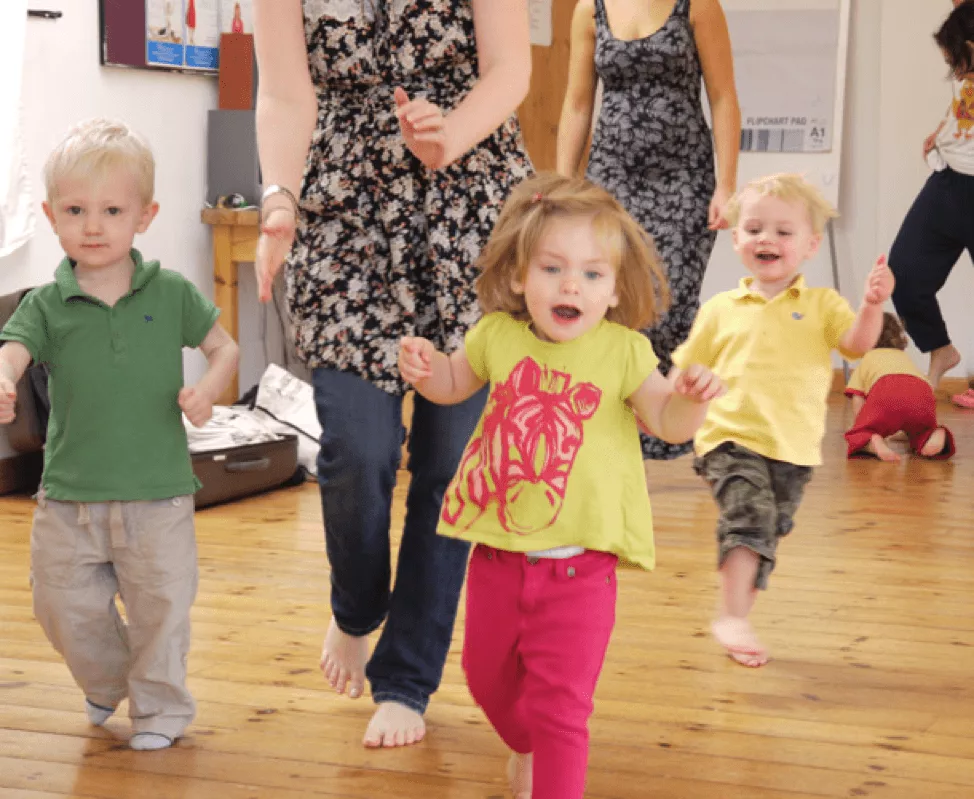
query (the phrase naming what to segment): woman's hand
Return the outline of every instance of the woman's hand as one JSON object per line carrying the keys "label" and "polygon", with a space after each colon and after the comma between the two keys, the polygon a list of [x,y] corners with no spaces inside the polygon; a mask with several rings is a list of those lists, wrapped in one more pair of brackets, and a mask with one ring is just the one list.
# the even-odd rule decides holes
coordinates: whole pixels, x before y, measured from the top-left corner
{"label": "woman's hand", "polygon": [[294,241],[296,225],[294,210],[288,205],[279,205],[264,210],[262,224],[255,257],[255,267],[258,289],[258,298],[260,302],[268,302],[272,297],[272,286],[275,278],[280,271]]}
{"label": "woman's hand", "polygon": [[713,230],[726,229],[729,225],[724,216],[725,209],[730,199],[732,192],[723,187],[718,185],[715,190],[709,205],[708,218],[708,229]]}
{"label": "woman's hand", "polygon": [[397,87],[394,93],[397,116],[405,143],[412,153],[428,168],[439,169],[448,164],[447,151],[448,136],[446,119],[441,109],[436,105],[423,98],[410,99],[404,89]]}

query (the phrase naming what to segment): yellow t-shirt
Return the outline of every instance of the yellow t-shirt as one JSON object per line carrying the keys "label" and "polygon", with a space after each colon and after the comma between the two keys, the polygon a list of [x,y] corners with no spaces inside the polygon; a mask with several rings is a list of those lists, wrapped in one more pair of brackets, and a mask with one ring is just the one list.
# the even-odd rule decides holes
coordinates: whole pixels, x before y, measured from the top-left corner
{"label": "yellow t-shirt", "polygon": [[475,373],[492,386],[487,404],[444,500],[438,533],[514,552],[539,551],[567,545],[613,553],[649,570],[655,563],[651,513],[634,413],[625,401],[657,367],[658,361],[648,340],[642,334],[606,320],[572,342],[552,343],[539,340],[527,325],[501,312],[485,316],[465,337],[466,355]]}
{"label": "yellow t-shirt", "polygon": [[904,351],[892,348],[878,348],[867,352],[851,375],[845,391],[847,395],[857,394],[863,396],[867,396],[877,381],[882,377],[893,374],[902,374],[915,376],[921,379],[927,379]]}
{"label": "yellow t-shirt", "polygon": [[[706,418],[695,437],[695,451],[701,456],[730,440],[771,459],[807,466],[820,465],[828,396],[832,381],[831,353],[855,321],[855,314],[847,301],[831,288],[807,287],[800,276],[790,287],[770,301],[750,288],[753,278],[744,278],[737,290],[722,293],[703,304],[687,341],[673,354],[674,363],[683,369],[694,363],[707,366],[722,378],[728,389],[726,395],[710,404]],[[842,351],[846,357],[858,358],[861,354]]]}

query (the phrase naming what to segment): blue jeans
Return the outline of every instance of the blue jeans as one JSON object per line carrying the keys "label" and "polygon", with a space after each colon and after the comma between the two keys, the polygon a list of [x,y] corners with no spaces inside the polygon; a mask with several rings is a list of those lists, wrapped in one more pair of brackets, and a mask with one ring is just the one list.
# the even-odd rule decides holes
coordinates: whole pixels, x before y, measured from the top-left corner
{"label": "blue jeans", "polygon": [[450,643],[470,545],[436,534],[443,496],[482,411],[487,395],[486,388],[463,404],[441,407],[416,395],[408,451],[411,476],[394,588],[390,591],[390,520],[392,499],[405,431],[401,419],[402,397],[390,395],[358,376],[320,367],[312,372],[315,402],[322,431],[318,475],[325,527],[326,552],[331,566],[331,605],[336,624],[348,635],[363,636],[385,624],[366,670],[375,702],[395,701],[422,713],[439,684]]}

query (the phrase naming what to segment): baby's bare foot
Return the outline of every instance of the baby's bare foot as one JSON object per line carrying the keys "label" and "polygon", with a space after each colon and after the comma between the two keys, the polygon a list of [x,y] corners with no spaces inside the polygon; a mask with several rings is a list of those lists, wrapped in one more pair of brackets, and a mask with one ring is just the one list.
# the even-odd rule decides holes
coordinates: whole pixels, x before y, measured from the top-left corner
{"label": "baby's bare foot", "polygon": [[765,665],[769,659],[767,651],[759,641],[747,619],[725,616],[716,620],[712,625],[712,632],[715,638],[725,649],[728,655],[737,662],[743,665],[754,668]]}
{"label": "baby's bare foot", "polygon": [[348,688],[348,696],[353,699],[360,697],[364,691],[365,676],[364,671],[368,656],[369,643],[367,636],[352,636],[343,632],[332,617],[324,642],[320,665],[321,670],[331,686],[341,694]]}
{"label": "baby's bare foot", "polygon": [[524,754],[512,753],[508,763],[507,774],[511,791],[515,799],[531,799],[533,775],[533,753]]}
{"label": "baby's bare foot", "polygon": [[946,431],[941,426],[933,432],[920,450],[920,455],[927,457],[934,457],[940,454],[944,449],[946,442]]}
{"label": "baby's bare foot", "polygon": [[874,454],[881,460],[886,462],[897,463],[901,461],[901,456],[889,447],[884,438],[877,434],[873,434],[865,449]]}
{"label": "baby's bare foot", "polygon": [[933,388],[936,389],[944,375],[951,369],[957,366],[961,360],[961,354],[953,345],[949,344],[931,352],[928,374],[928,379]]}
{"label": "baby's bare foot", "polygon": [[371,748],[408,746],[420,742],[425,734],[425,723],[422,715],[416,711],[397,702],[381,702],[378,707],[367,728],[363,741],[364,746]]}

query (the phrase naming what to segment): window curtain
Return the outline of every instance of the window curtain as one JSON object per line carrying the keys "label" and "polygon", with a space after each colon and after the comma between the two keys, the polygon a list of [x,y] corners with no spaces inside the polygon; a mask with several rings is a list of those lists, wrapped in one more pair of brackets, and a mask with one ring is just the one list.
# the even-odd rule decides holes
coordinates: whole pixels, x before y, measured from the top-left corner
{"label": "window curtain", "polygon": [[24,116],[22,96],[27,24],[27,0],[0,0],[0,75],[4,75],[0,83],[0,257],[7,255],[26,243],[34,231],[35,225],[23,134],[24,128]]}

